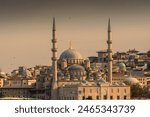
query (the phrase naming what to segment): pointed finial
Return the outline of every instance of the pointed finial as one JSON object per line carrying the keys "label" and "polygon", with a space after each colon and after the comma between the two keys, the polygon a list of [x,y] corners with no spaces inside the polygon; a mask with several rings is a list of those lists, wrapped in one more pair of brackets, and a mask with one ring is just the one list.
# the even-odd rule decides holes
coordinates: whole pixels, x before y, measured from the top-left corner
{"label": "pointed finial", "polygon": [[55,17],[53,17],[53,31],[55,31],[56,30],[55,25]]}
{"label": "pointed finial", "polygon": [[108,32],[111,32],[111,27],[110,23],[110,19],[109,17],[108,26]]}
{"label": "pointed finial", "polygon": [[69,49],[72,49],[72,42],[70,40],[69,45]]}

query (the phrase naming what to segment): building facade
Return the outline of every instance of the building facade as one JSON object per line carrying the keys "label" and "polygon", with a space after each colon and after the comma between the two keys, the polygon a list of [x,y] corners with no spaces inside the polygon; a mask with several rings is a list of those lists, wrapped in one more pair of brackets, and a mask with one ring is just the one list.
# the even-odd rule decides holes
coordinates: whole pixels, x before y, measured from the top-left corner
{"label": "building facade", "polygon": [[[104,63],[107,67],[107,73],[102,72],[104,68],[99,67],[99,65],[92,65],[89,59],[83,59],[80,53],[74,49],[70,45],[69,49],[66,50],[62,52],[58,60],[57,59],[52,59],[53,68],[53,74],[52,78],[53,82],[52,81],[51,99],[53,99],[58,100],[56,99],[65,100],[84,100],[88,99],[92,100],[109,99],[119,99],[121,100],[126,99],[130,99],[130,86],[126,85],[123,83],[117,84],[113,84],[112,79],[112,60],[113,62],[112,55],[112,35],[110,23],[110,19],[109,18],[108,27],[108,39],[107,41],[108,47],[107,51],[103,52],[98,52],[99,55],[98,60],[99,62]],[[57,50],[56,50],[54,45],[57,45],[55,39],[55,35],[54,28],[56,32],[55,20],[53,20],[53,27],[52,46],[53,44],[52,52],[53,58],[57,58]],[[54,64],[56,60],[57,60],[57,70],[56,68],[56,64]],[[94,64],[98,64],[97,62]]]}
{"label": "building facade", "polygon": [[130,87],[128,86],[115,86],[111,85],[111,86],[108,84],[93,85],[83,84],[77,84],[79,85],[75,84],[77,85],[66,85],[62,87],[59,88],[59,94],[58,99],[63,100],[129,100],[130,98]]}

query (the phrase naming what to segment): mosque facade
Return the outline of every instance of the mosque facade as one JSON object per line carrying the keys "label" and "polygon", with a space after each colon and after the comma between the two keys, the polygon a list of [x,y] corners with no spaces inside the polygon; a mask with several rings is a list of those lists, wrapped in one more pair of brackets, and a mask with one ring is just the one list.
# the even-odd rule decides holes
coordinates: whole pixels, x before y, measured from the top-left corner
{"label": "mosque facade", "polygon": [[108,70],[107,74],[103,73],[103,68],[99,67],[93,67],[91,64],[89,59],[83,59],[81,54],[76,50],[70,46],[68,49],[62,52],[59,58],[57,56],[57,41],[56,33],[55,18],[53,19],[52,38],[52,70],[52,74],[51,95],[51,99],[56,100],[83,100],[90,99],[88,100],[118,99],[122,99],[120,100],[126,99],[130,99],[130,86],[126,85],[122,82],[118,83],[112,83],[112,60],[113,62],[112,55],[112,34],[111,29],[110,20],[109,18],[108,27],[108,38],[107,42],[108,46],[107,52],[108,56],[106,65],[107,65]]}

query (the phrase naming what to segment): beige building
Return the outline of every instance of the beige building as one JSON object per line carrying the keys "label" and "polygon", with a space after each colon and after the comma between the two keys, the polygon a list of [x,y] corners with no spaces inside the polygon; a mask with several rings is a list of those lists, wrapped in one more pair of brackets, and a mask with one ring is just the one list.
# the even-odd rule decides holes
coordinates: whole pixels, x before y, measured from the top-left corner
{"label": "beige building", "polygon": [[117,74],[113,74],[113,78],[112,82],[115,83],[123,82],[127,81],[128,82],[132,82],[128,84],[134,84],[138,82],[139,83],[143,85],[144,86],[146,86],[147,85],[149,81],[149,77],[141,76],[135,75],[137,76],[133,75],[135,76],[129,75],[128,76],[121,73],[115,73]]}
{"label": "beige building", "polygon": [[[125,80],[129,78],[124,76],[123,76],[121,77],[113,77],[113,78],[112,82],[115,83],[127,81]],[[135,80],[136,78],[139,82],[140,83],[145,86],[146,85],[147,85],[148,78],[146,77],[134,77]],[[132,76],[132,78],[133,78],[133,77]]]}
{"label": "beige building", "polygon": [[12,88],[10,87],[14,88],[18,88],[21,87],[19,88],[24,87],[32,87],[36,82],[36,80],[34,79],[29,79],[15,78],[9,78],[8,77],[7,82],[3,87],[8,87]]}
{"label": "beige building", "polygon": [[5,73],[0,70],[0,87],[3,87],[5,83],[5,79],[7,79],[7,77]]}
{"label": "beige building", "polygon": [[0,78],[0,88],[3,87],[4,83],[4,78]]}
{"label": "beige building", "polygon": [[130,87],[128,86],[115,86],[111,85],[111,87],[109,84],[105,83],[106,84],[102,84],[98,86],[94,85],[93,86],[82,84],[70,85],[66,85],[59,88],[59,95],[58,99],[65,100],[126,100],[130,99]]}
{"label": "beige building", "polygon": [[2,95],[2,97],[15,97],[20,98],[27,97],[25,98],[29,97],[27,98],[32,97],[31,94],[30,90],[33,88],[29,87],[17,87],[19,88],[15,87],[2,87],[1,89],[0,87],[0,92]]}
{"label": "beige building", "polygon": [[30,90],[33,89],[34,86],[36,82],[37,81],[33,79],[29,79],[13,78],[8,78],[7,81],[4,82],[6,82],[4,86],[3,84],[3,87],[0,87],[0,92],[3,97],[19,97],[17,98],[26,97],[31,97],[31,93]]}

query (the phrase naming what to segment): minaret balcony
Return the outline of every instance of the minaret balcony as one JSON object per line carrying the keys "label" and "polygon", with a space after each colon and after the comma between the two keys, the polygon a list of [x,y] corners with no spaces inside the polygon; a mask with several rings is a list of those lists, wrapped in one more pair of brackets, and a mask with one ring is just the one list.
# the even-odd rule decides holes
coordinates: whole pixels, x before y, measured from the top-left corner
{"label": "minaret balcony", "polygon": [[109,58],[108,62],[109,61],[113,61],[113,58]]}
{"label": "minaret balcony", "polygon": [[112,50],[110,49],[107,50],[108,53],[112,53]]}
{"label": "minaret balcony", "polygon": [[57,58],[55,57],[50,58],[53,60],[51,61],[57,61]]}
{"label": "minaret balcony", "polygon": [[51,48],[52,52],[57,52],[57,48],[52,48],[52,50]]}
{"label": "minaret balcony", "polygon": [[57,39],[52,39],[52,43],[56,43],[57,41]]}
{"label": "minaret balcony", "polygon": [[107,43],[108,44],[112,44],[112,40],[108,40]]}

